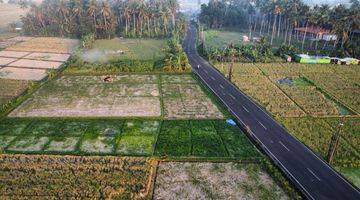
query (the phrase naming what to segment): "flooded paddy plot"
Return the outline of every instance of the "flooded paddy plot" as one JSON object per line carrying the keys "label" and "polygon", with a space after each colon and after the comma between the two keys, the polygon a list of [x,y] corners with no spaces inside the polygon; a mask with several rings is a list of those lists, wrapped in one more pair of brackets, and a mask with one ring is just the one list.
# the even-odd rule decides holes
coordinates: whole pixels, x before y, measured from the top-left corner
{"label": "flooded paddy plot", "polygon": [[42,69],[34,69],[22,68],[8,67],[4,67],[0,69],[0,78],[8,79],[25,80],[30,80],[37,81],[41,80],[47,76],[47,74],[46,70]]}
{"label": "flooded paddy plot", "polygon": [[231,163],[233,162],[225,163],[185,162],[163,162],[159,164],[157,174],[153,199],[235,199],[289,199],[285,193],[274,181],[259,165],[251,164]]}
{"label": "flooded paddy plot", "polygon": [[33,68],[50,69],[57,69],[64,63],[60,62],[45,61],[35,60],[24,59],[20,59],[16,61],[8,65],[8,66],[12,67],[16,67]]}
{"label": "flooded paddy plot", "polygon": [[123,84],[114,77],[114,82],[106,83],[99,77],[92,77],[71,76],[67,77],[63,77],[45,86],[36,92],[33,97],[29,99],[14,111],[10,116],[25,117],[30,117],[34,116],[41,117],[78,117],[95,116],[99,117],[106,116],[133,116],[156,117],[161,115],[159,92],[158,88],[156,84]]}
{"label": "flooded paddy plot", "polygon": [[79,40],[73,39],[60,38],[52,37],[37,37],[30,40],[20,43],[14,45],[7,48],[6,50],[19,51],[37,52],[52,53],[72,53],[79,44]]}
{"label": "flooded paddy plot", "polygon": [[0,172],[2,179],[2,187],[0,189],[0,196],[3,199],[22,199],[29,196],[33,199],[56,199],[60,196],[72,199],[151,199],[153,175],[155,171],[156,162],[149,158],[133,157],[117,157],[93,156],[89,157],[73,156],[22,155],[10,155],[2,154],[0,157]]}

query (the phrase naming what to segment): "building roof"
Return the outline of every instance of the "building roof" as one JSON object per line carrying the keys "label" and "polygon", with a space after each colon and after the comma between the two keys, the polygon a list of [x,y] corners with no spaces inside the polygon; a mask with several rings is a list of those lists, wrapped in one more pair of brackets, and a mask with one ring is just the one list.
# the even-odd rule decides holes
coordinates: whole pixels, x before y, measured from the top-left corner
{"label": "building roof", "polygon": [[307,27],[303,27],[295,28],[295,30],[302,32],[310,33],[315,34],[321,34],[319,35],[327,34],[331,32],[329,29],[322,28],[320,27],[311,26]]}

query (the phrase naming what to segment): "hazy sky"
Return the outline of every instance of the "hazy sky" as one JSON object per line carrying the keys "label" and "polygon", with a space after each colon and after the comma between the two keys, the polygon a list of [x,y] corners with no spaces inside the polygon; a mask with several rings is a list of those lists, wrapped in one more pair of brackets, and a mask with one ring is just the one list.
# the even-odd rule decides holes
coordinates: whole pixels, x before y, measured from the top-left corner
{"label": "hazy sky", "polygon": [[[302,0],[305,2],[309,4],[330,4],[345,3],[349,2],[349,0]],[[182,2],[195,3],[197,4],[198,2],[198,0],[179,0]],[[208,2],[208,0],[201,0],[202,3],[204,3]]]}

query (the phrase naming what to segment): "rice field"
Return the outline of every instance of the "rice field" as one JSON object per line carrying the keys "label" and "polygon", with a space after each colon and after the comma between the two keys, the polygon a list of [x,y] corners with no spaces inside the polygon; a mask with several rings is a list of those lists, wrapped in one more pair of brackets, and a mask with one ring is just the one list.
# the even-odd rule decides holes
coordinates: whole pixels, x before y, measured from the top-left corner
{"label": "rice field", "polygon": [[105,156],[99,157],[52,156],[40,155],[10,155],[2,154],[0,157],[0,170],[2,185],[0,189],[0,199],[20,199],[29,197],[37,199],[54,199],[58,198],[81,199],[99,199],[103,198],[112,199],[150,199],[152,195],[152,188],[153,176],[156,164],[152,159],[140,157],[109,157]]}
{"label": "rice field", "polygon": [[0,106],[7,103],[11,100],[14,99],[26,91],[26,90],[32,83],[33,82],[21,80],[14,80],[4,79],[0,78]]}
{"label": "rice field", "polygon": [[165,40],[155,39],[139,39],[119,38],[115,38],[111,40],[96,40],[91,49],[83,53],[82,58],[84,61],[92,63],[97,62],[103,63],[112,60],[157,60],[163,58],[164,56],[162,49],[165,47]]}
{"label": "rice field", "polygon": [[208,31],[204,31],[205,43],[207,48],[221,48],[221,49],[225,48],[228,44],[232,43],[236,44],[241,43],[243,43],[243,36],[248,34],[245,34],[241,32],[232,31],[218,30],[206,30]]}
{"label": "rice field", "polygon": [[135,156],[159,156],[164,157],[221,158],[238,159],[251,161],[260,159],[263,157],[256,149],[241,130],[235,126],[229,125],[223,120],[192,120],[188,121],[180,120],[140,120],[130,119],[126,120],[120,119],[84,119],[80,120],[70,119],[12,119],[8,118],[0,122],[0,128],[1,152],[17,154],[22,153],[80,155],[112,155]]}
{"label": "rice field", "polygon": [[[9,117],[110,117],[163,117],[167,119],[223,119],[223,114],[205,93],[195,80],[189,75],[160,75],[150,75],[118,75],[110,76],[110,82],[103,82],[104,76],[63,76],[47,84],[39,90],[11,113]],[[178,83],[169,83],[167,80],[175,81]],[[164,78],[164,82],[160,81]]]}
{"label": "rice field", "polygon": [[73,39],[60,38],[52,37],[37,37],[30,40],[19,43],[18,43],[7,48],[6,49],[6,50],[17,51],[36,52],[51,53],[57,53],[70,54],[74,52],[79,44],[79,40]]}
{"label": "rice field", "polygon": [[284,200],[289,198],[285,193],[274,181],[260,166],[255,164],[227,163],[223,163],[187,162],[183,163],[177,162],[161,162],[158,167],[158,173],[155,184],[153,199],[157,200],[164,199],[270,199],[280,199]]}
{"label": "rice field", "polygon": [[[360,167],[359,136],[359,106],[360,101],[358,93],[359,89],[359,80],[360,68],[356,66],[324,65],[311,65],[291,63],[264,63],[248,64],[236,63],[234,66],[233,81],[236,85],[254,99],[279,120],[289,132],[306,145],[322,158],[326,159],[332,135],[336,132],[340,130],[340,144],[335,155],[333,166],[347,170],[340,170],[341,173],[357,184],[359,178],[358,173],[351,172]],[[230,63],[217,63],[216,68],[226,76],[228,73]],[[345,124],[339,129],[340,123]]]}

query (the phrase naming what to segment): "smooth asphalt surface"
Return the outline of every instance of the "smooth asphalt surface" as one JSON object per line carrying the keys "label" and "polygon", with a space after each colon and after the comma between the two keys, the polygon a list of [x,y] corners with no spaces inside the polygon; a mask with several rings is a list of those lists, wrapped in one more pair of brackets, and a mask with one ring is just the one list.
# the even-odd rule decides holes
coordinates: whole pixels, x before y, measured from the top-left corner
{"label": "smooth asphalt surface", "polygon": [[257,104],[232,84],[228,80],[197,53],[196,48],[196,28],[190,27],[187,33],[183,46],[193,70],[200,78],[203,82],[221,101],[227,108],[242,128],[248,129],[249,136],[253,138],[270,158],[275,162],[307,199],[315,199],[319,200],[326,199],[360,200],[360,193],[359,188],[351,184],[326,163],[300,142],[286,131],[282,126]]}

